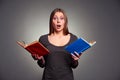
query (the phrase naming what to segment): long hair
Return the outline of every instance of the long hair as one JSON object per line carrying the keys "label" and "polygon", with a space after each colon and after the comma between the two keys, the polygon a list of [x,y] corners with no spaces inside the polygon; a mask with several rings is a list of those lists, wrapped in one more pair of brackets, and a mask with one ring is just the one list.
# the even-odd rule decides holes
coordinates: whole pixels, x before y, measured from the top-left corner
{"label": "long hair", "polygon": [[68,25],[68,19],[64,11],[65,10],[59,9],[61,8],[58,8],[54,9],[51,13],[49,23],[49,34],[50,36],[53,32],[54,34],[54,30],[52,22],[54,16],[56,12],[62,12],[64,16],[65,20],[65,21],[63,32],[64,36],[65,35],[69,34]]}

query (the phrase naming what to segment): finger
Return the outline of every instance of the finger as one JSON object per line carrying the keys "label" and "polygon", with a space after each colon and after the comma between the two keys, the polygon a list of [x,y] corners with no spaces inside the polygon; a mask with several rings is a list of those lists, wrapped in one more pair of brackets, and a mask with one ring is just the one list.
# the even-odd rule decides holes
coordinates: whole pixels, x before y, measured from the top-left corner
{"label": "finger", "polygon": [[32,54],[33,59],[36,60],[37,60],[35,56],[35,55]]}
{"label": "finger", "polygon": [[39,56],[38,54],[37,59],[42,59],[42,56]]}
{"label": "finger", "polygon": [[35,56],[35,54],[30,54],[33,56]]}
{"label": "finger", "polygon": [[77,57],[73,54],[71,54],[73,59],[75,59]]}
{"label": "finger", "polygon": [[32,57],[36,60],[40,59],[39,55],[35,54],[32,54]]}
{"label": "finger", "polygon": [[72,55],[71,53],[72,57],[76,57],[73,53]]}
{"label": "finger", "polygon": [[76,50],[74,53],[79,57],[80,56],[78,52],[77,54]]}
{"label": "finger", "polygon": [[72,58],[75,60],[78,60],[80,58],[76,56],[77,55],[72,54]]}
{"label": "finger", "polygon": [[38,59],[39,57],[39,55],[35,54],[35,58]]}

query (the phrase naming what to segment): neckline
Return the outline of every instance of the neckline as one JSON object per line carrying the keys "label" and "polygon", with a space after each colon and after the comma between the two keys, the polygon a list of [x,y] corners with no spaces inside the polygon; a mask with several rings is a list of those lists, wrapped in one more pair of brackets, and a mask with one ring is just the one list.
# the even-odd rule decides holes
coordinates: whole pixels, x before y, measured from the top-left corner
{"label": "neckline", "polygon": [[48,36],[47,34],[47,40],[49,44],[55,47],[64,47],[68,45],[70,43],[72,35],[71,34],[72,33],[68,33],[70,34],[70,39],[69,40],[66,44],[62,46],[58,46],[51,43],[50,42],[48,39],[49,34]]}

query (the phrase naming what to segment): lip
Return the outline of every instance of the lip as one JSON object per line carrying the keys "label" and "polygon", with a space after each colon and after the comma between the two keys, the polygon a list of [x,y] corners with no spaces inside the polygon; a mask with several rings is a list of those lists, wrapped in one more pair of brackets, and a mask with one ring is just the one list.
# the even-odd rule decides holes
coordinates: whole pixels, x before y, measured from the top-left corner
{"label": "lip", "polygon": [[61,27],[61,25],[56,25],[57,27]]}
{"label": "lip", "polygon": [[61,29],[61,25],[56,25],[56,29]]}

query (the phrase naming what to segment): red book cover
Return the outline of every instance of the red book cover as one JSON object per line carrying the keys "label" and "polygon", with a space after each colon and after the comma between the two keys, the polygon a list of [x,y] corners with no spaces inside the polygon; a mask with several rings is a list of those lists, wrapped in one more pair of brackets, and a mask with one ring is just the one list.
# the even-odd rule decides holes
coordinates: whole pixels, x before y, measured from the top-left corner
{"label": "red book cover", "polygon": [[18,44],[29,52],[32,54],[30,55],[38,54],[39,56],[43,56],[49,53],[49,50],[45,47],[38,41],[34,41],[31,43],[26,45],[25,43],[18,41],[17,42]]}

